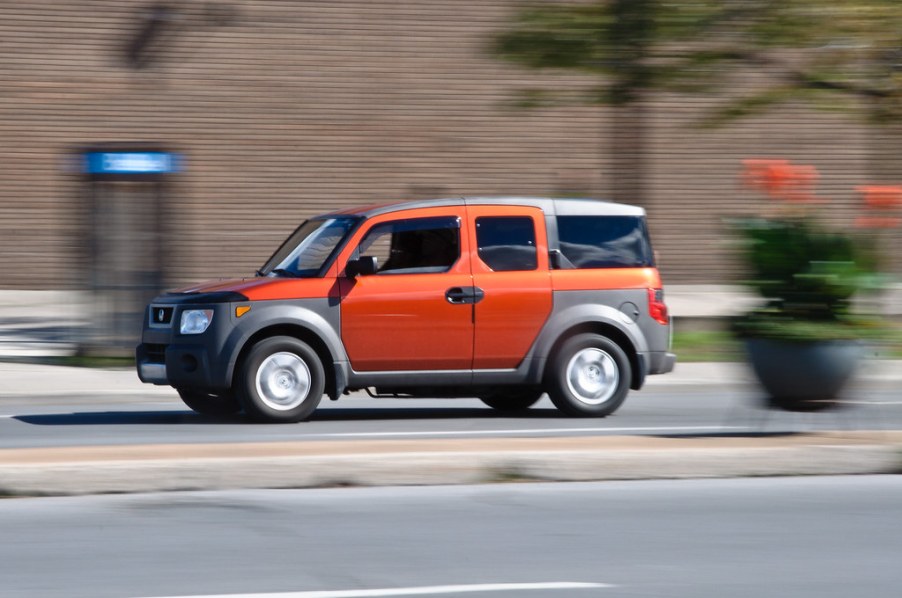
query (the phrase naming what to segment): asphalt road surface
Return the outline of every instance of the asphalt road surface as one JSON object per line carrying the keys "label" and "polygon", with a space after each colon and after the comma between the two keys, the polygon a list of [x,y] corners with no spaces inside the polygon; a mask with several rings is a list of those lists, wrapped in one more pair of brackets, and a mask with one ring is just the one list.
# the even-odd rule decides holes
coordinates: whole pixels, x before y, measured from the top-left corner
{"label": "asphalt road surface", "polygon": [[57,498],[7,499],[0,502],[0,586],[4,598],[118,598],[222,595],[237,598],[349,598],[373,596],[467,596],[475,598],[665,597],[670,598],[847,598],[857,596],[896,598],[902,586],[902,476],[823,478],[782,478],[398,488],[212,492]]}
{"label": "asphalt road surface", "polygon": [[174,394],[87,397],[79,395],[4,397],[0,403],[0,448],[86,445],[378,439],[529,437],[589,435],[702,435],[791,432],[825,430],[902,429],[902,397],[896,387],[866,384],[849,392],[849,405],[839,411],[817,414],[773,413],[760,408],[761,394],[755,387],[739,385],[734,387],[653,385],[640,392],[632,392],[616,415],[602,419],[576,419],[561,415],[546,397],[522,416],[503,415],[472,399],[431,400],[411,399],[373,399],[360,394],[334,402],[324,399],[311,421],[290,425],[252,424],[240,416],[228,418],[205,417],[189,411]]}

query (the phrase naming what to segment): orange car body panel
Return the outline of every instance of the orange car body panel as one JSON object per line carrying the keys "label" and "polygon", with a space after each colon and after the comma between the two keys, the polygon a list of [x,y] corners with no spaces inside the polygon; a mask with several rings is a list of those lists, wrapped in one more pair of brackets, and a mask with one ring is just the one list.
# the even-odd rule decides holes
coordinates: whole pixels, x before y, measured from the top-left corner
{"label": "orange car body panel", "polygon": [[613,268],[609,269],[592,269],[552,270],[551,275],[552,288],[556,291],[567,291],[621,289],[661,288],[662,284],[660,274],[656,268]]}

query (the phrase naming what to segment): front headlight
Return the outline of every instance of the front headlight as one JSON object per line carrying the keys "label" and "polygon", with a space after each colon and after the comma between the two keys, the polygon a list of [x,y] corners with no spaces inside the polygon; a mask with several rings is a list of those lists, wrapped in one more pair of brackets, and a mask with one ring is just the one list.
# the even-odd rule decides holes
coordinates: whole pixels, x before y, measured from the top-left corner
{"label": "front headlight", "polygon": [[185,335],[196,334],[201,334],[207,330],[211,323],[213,315],[213,310],[187,310],[182,312],[180,324],[180,333]]}

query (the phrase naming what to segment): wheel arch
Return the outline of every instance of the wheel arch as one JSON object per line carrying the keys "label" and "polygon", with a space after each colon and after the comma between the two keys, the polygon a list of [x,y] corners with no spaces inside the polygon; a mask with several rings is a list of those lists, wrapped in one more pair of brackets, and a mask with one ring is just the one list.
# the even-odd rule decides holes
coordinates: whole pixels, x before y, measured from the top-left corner
{"label": "wheel arch", "polygon": [[619,346],[627,356],[631,367],[630,389],[638,390],[643,386],[647,370],[648,343],[640,327],[622,312],[612,306],[596,303],[587,303],[583,301],[566,306],[565,301],[560,301],[565,305],[547,321],[536,342],[533,355],[541,360],[542,367],[539,373],[543,379],[551,365],[553,357],[562,344],[575,335],[583,333],[595,333],[609,338]]}
{"label": "wheel arch", "polygon": [[286,336],[298,339],[311,347],[319,358],[325,374],[325,393],[336,399],[344,390],[347,384],[347,371],[341,365],[347,363],[347,358],[337,332],[337,322],[328,321],[316,312],[304,309],[279,309],[277,313],[261,314],[259,309],[257,318],[243,322],[241,327],[237,329],[227,343],[225,351],[228,359],[228,366],[226,372],[226,384],[231,388],[234,384],[236,375],[249,352],[254,345],[264,339],[279,336]]}

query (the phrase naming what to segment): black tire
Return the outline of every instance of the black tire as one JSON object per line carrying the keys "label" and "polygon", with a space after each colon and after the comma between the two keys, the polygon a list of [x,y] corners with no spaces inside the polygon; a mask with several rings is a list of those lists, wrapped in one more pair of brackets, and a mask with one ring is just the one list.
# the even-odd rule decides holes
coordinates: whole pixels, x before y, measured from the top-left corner
{"label": "black tire", "polygon": [[258,421],[272,423],[292,423],[307,419],[315,410],[323,396],[325,378],[324,369],[319,357],[309,345],[293,337],[278,336],[262,340],[253,346],[239,368],[236,386],[239,398],[247,415]]}
{"label": "black tire", "polygon": [[194,411],[203,415],[216,416],[221,416],[232,415],[240,411],[241,407],[240,402],[230,392],[213,393],[192,389],[183,389],[176,389],[183,402]]}
{"label": "black tire", "polygon": [[561,411],[571,416],[584,417],[605,417],[615,412],[624,401],[629,391],[631,376],[631,368],[629,360],[619,345],[604,336],[592,333],[583,333],[567,339],[554,354],[546,374],[547,391],[554,405]]}
{"label": "black tire", "polygon": [[493,409],[506,413],[515,413],[524,411],[539,401],[543,393],[542,389],[525,388],[521,389],[514,388],[510,389],[497,390],[479,397],[482,402]]}

